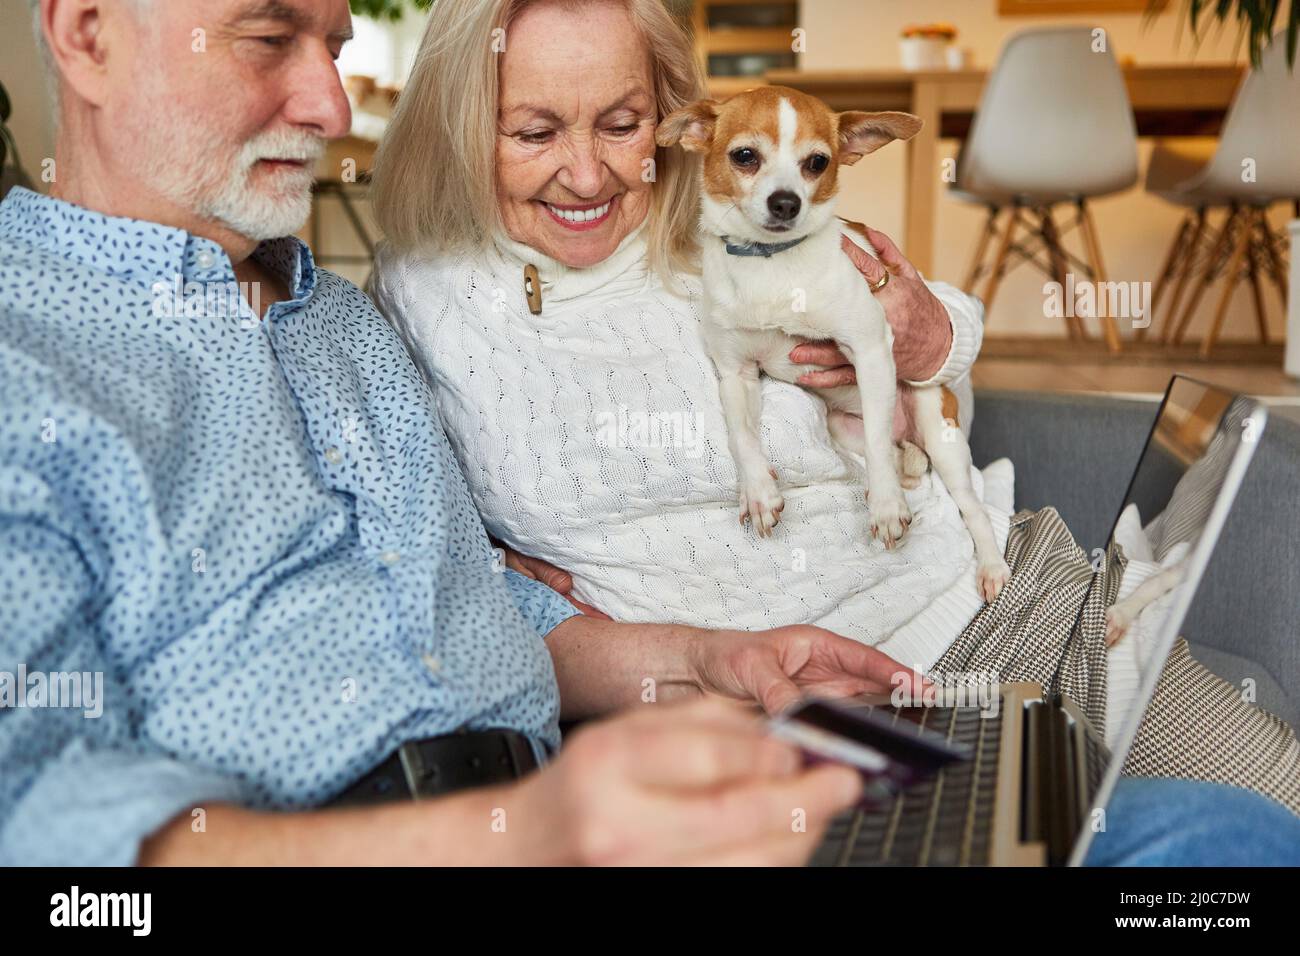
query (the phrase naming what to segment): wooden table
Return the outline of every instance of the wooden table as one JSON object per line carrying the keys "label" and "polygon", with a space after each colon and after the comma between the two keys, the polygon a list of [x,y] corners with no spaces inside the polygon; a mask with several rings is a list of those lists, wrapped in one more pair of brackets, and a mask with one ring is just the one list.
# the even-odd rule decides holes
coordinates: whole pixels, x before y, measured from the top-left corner
{"label": "wooden table", "polygon": [[[904,249],[919,270],[929,273],[934,259],[934,224],[942,175],[938,145],[941,138],[966,138],[989,71],[972,69],[934,72],[880,71],[769,71],[765,80],[819,96],[837,110],[904,110],[924,119],[922,131],[909,142]],[[1139,136],[1216,135],[1242,76],[1244,68],[1235,64],[1134,65],[1123,68]]]}

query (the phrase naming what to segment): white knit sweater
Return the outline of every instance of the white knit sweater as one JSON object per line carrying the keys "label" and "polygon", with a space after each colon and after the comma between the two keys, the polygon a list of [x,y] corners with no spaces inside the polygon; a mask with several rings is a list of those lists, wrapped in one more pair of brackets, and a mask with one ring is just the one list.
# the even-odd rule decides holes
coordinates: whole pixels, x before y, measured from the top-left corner
{"label": "white knit sweater", "polygon": [[[823,402],[803,389],[770,380],[763,384],[762,438],[787,502],[774,536],[766,541],[739,524],[735,470],[728,450],[715,373],[700,336],[699,279],[685,276],[679,293],[665,287],[647,265],[644,229],[637,229],[607,261],[588,269],[570,269],[508,239],[477,259],[380,255],[372,293],[434,388],[438,408],[487,529],[511,547],[570,571],[577,596],[619,619],[755,629],[811,622],[875,645],[894,635],[888,649],[906,663],[927,667],[980,607],[973,578],[973,548],[954,503],[936,480],[906,494],[915,518],[902,548],[890,553],[871,539],[860,464],[838,452],[827,436]],[[953,351],[936,381],[951,384],[965,400],[964,423],[970,420],[968,372],[982,337],[982,305],[949,286],[931,285],[953,317]],[[543,312],[530,315],[523,290],[524,263],[535,264],[542,279]],[[989,512],[1004,544],[1010,503]]]}

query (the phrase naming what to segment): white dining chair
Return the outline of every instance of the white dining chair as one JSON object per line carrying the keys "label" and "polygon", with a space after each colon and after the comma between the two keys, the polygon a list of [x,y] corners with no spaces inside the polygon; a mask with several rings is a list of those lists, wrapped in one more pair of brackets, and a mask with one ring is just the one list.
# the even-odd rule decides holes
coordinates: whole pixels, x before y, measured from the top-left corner
{"label": "white dining chair", "polygon": [[[1273,281],[1285,308],[1287,291],[1284,243],[1272,230],[1267,217],[1269,207],[1280,201],[1291,202],[1300,218],[1300,71],[1287,68],[1285,38],[1277,38],[1264,50],[1260,67],[1249,71],[1229,108],[1217,146],[1213,140],[1159,141],[1154,148],[1145,183],[1148,192],[1188,209],[1163,264],[1152,297],[1153,323],[1165,291],[1173,290],[1159,336],[1161,343],[1181,344],[1206,291],[1216,280],[1224,280],[1219,299],[1199,352],[1209,357],[1221,333],[1232,297],[1243,277],[1250,282],[1260,343],[1268,343],[1268,326],[1261,275]],[[1210,224],[1210,213],[1221,209],[1226,211],[1218,229]],[[1181,301],[1190,288],[1191,299]]]}
{"label": "white dining chair", "polygon": [[[1138,165],[1135,123],[1123,77],[1103,32],[1085,26],[1029,30],[1015,35],[1007,41],[982,95],[969,138],[959,155],[953,197],[985,206],[989,211],[966,277],[966,290],[973,292],[980,277],[988,276],[982,297],[988,310],[1005,275],[1016,263],[1029,262],[1066,288],[1069,269],[1082,271],[1099,292],[1106,279],[1099,238],[1089,201],[1127,189],[1138,181]],[[1106,308],[1106,295],[1094,296],[1108,348],[1114,353],[1122,349],[1118,325]],[[1067,308],[1067,333],[1074,338],[1088,337],[1083,320]],[[1066,235],[1076,228],[1082,237],[1083,258],[1072,254],[1063,242]],[[1074,207],[1074,221],[1058,224],[1053,209],[1067,203]]]}

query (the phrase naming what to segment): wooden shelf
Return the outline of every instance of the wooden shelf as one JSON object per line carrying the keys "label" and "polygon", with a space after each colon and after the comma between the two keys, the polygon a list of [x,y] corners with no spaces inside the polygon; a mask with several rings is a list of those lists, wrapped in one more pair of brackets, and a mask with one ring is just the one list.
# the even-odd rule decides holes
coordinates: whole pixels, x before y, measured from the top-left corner
{"label": "wooden shelf", "polygon": [[765,85],[767,81],[762,73],[737,76],[712,75],[708,73],[711,56],[733,56],[775,54],[790,54],[793,41],[792,31],[798,27],[797,15],[798,7],[795,1],[796,18],[791,22],[775,26],[753,27],[729,27],[711,30],[708,25],[710,8],[734,7],[753,4],[753,0],[696,0],[692,12],[692,24],[695,36],[697,56],[706,74],[710,94],[716,96],[729,96],[755,86]]}
{"label": "wooden shelf", "polygon": [[709,31],[703,44],[706,54],[736,54],[778,52],[783,53],[790,52],[792,41],[790,30],[794,29],[793,25],[789,28],[764,28],[758,29],[736,28]]}
{"label": "wooden shelf", "polygon": [[752,88],[759,86],[767,85],[768,81],[762,76],[711,76],[706,79],[710,97],[719,98],[726,98]]}

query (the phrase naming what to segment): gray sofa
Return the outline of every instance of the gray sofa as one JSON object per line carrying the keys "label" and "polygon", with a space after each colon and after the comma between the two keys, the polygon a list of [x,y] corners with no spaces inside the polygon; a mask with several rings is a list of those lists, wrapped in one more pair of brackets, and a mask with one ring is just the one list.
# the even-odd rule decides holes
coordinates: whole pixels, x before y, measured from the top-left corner
{"label": "gray sofa", "polygon": [[[1239,686],[1247,678],[1255,680],[1258,705],[1300,726],[1300,425],[1274,414],[1268,425],[1183,629],[1196,658],[1221,677]],[[1016,464],[1016,508],[1056,507],[1081,544],[1090,550],[1104,545],[1159,406],[1154,402],[1074,395],[980,390],[976,395],[971,441],[975,462],[980,465],[1007,456]]]}

